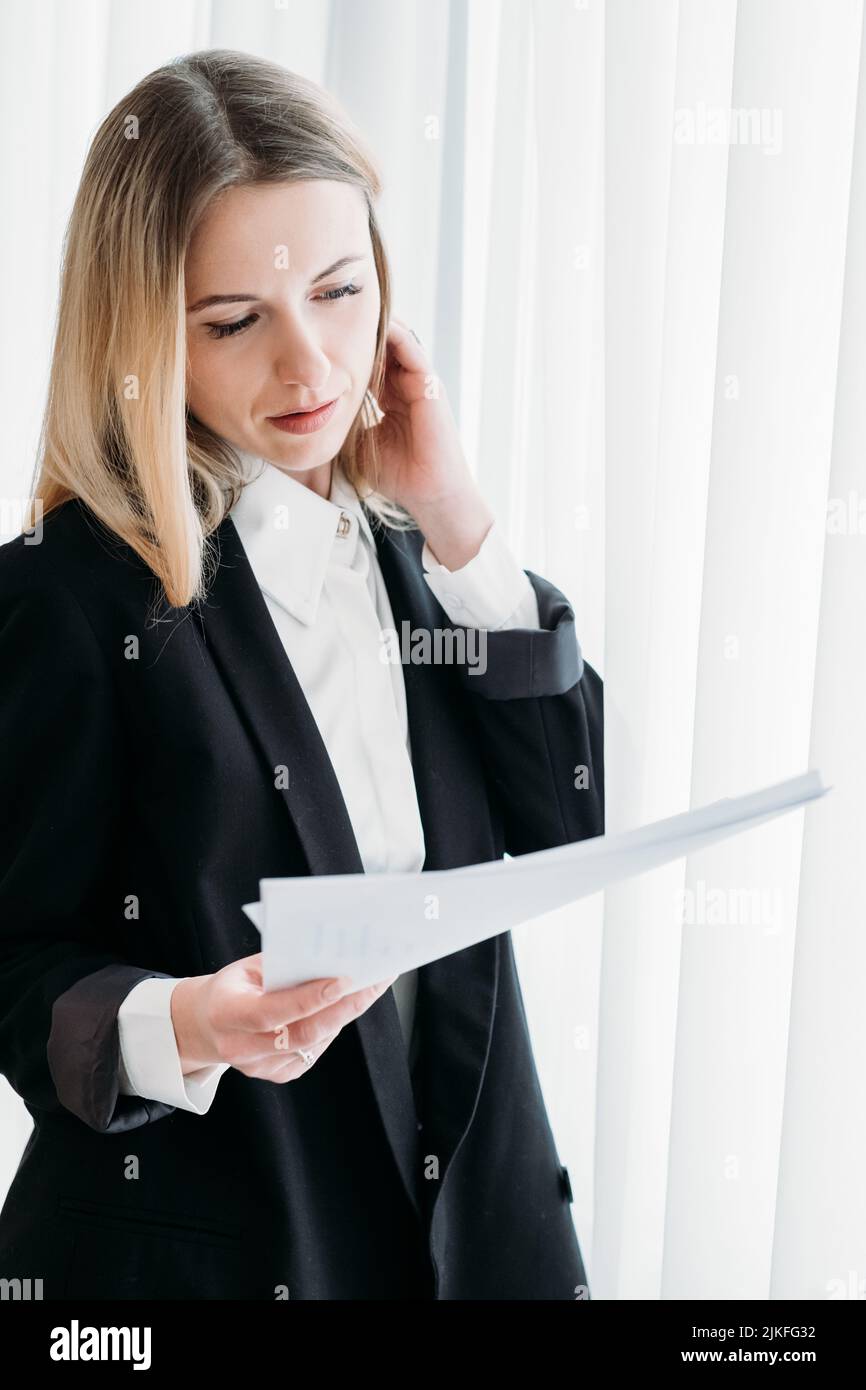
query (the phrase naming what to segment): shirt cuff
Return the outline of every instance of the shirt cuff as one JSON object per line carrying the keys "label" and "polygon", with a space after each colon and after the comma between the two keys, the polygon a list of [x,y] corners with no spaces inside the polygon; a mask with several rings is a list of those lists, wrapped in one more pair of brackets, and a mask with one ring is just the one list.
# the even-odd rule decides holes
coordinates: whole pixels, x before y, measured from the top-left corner
{"label": "shirt cuff", "polygon": [[425,540],[420,557],[426,583],[452,621],[463,626],[489,630],[502,630],[516,628],[540,628],[540,619],[537,598],[527,575],[517,562],[507,544],[499,524],[494,521],[481,544],[479,552],[458,571],[450,571],[438,561]]}
{"label": "shirt cuff", "polygon": [[224,1063],[210,1065],[183,1075],[171,1014],[171,996],[174,988],[181,980],[177,978],[148,978],[136,985],[125,998],[117,1014],[120,1048],[120,1092],[156,1100],[203,1116],[211,1106],[220,1078],[230,1064]]}

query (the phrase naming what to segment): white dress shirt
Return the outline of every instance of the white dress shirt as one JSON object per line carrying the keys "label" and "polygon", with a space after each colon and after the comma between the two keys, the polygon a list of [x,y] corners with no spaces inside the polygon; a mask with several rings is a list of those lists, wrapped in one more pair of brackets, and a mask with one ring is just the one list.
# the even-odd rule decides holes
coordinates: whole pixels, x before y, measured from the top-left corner
{"label": "white dress shirt", "polygon": [[[382,660],[383,630],[394,630],[394,621],[370,526],[356,492],[336,463],[328,500],[267,461],[241,453],[247,482],[231,516],[291,665],[305,695],[338,780],[366,873],[421,870],[426,854],[412,768],[403,671],[400,660]],[[171,994],[179,979],[144,979],[129,992],[118,1013],[121,1093],[147,1097],[199,1114],[207,1112],[227,1063],[213,1064],[183,1076],[170,1011]],[[438,563],[425,542],[421,555],[425,581],[453,623],[481,629],[538,628],[539,616],[535,593],[494,521],[475,557],[455,573]],[[392,985],[404,1038],[412,1060],[417,970],[401,975]]]}

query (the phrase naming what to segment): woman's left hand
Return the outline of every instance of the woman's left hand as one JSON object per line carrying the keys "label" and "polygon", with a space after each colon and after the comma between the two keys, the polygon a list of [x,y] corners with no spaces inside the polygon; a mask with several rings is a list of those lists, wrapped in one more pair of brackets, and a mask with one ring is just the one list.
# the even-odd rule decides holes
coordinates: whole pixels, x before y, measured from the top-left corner
{"label": "woman's left hand", "polygon": [[462,567],[476,554],[494,519],[468,468],[448,398],[425,351],[406,324],[392,315],[387,334],[385,379],[377,401],[384,416],[376,428],[381,463],[378,489],[406,509],[418,524],[437,560],[452,571]]}

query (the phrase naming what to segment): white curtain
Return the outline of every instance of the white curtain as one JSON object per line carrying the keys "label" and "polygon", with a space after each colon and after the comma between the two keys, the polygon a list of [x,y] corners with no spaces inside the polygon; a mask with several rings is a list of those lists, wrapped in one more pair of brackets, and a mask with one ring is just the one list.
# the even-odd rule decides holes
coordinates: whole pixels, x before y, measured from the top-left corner
{"label": "white curtain", "polygon": [[[857,726],[865,673],[862,632],[866,521],[837,535],[832,500],[863,484],[863,433],[855,371],[866,343],[857,309],[865,246],[854,233],[863,192],[866,127],[857,116],[863,6],[843,0],[828,8],[798,0],[635,5],[615,0],[606,6],[606,392],[608,784],[611,828],[650,819],[818,766],[834,790],[822,803],[606,894],[597,1105],[593,1267],[600,1290],[612,1297],[834,1298],[866,1279],[863,1181],[866,1121],[860,1066],[866,957],[855,899],[853,836],[864,821],[863,738]],[[733,114],[726,143],[713,142],[715,111]]]}
{"label": "white curtain", "polygon": [[[7,444],[0,468],[5,534],[30,480],[44,387],[62,230],[88,141],[102,115],[140,76],[174,55],[200,47],[234,47],[268,56],[329,86],[368,135],[386,178],[381,210],[395,275],[395,308],[431,349],[459,418],[468,456],[522,563],[558,584],[572,600],[584,655],[605,678],[607,825],[614,831],[817,767],[833,791],[819,803],[519,930],[515,939],[543,1090],[575,1194],[574,1214],[595,1298],[866,1298],[866,1104],[864,1096],[866,941],[858,872],[866,815],[866,746],[858,718],[866,705],[866,392],[866,104],[862,0],[412,0],[312,0],[262,5],[233,0],[58,4],[7,4],[0,13],[0,147],[9,197],[0,235],[9,275],[0,376]],[[12,1179],[30,1124],[8,1086],[0,1096],[0,1193]]]}

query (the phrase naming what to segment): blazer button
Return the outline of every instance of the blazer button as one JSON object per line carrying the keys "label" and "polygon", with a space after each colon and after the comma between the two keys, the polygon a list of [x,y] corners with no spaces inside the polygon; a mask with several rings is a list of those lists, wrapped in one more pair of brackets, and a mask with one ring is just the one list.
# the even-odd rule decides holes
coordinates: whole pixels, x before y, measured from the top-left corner
{"label": "blazer button", "polygon": [[560,1171],[560,1187],[564,1199],[573,1204],[574,1200],[573,1193],[567,1167],[561,1164]]}

